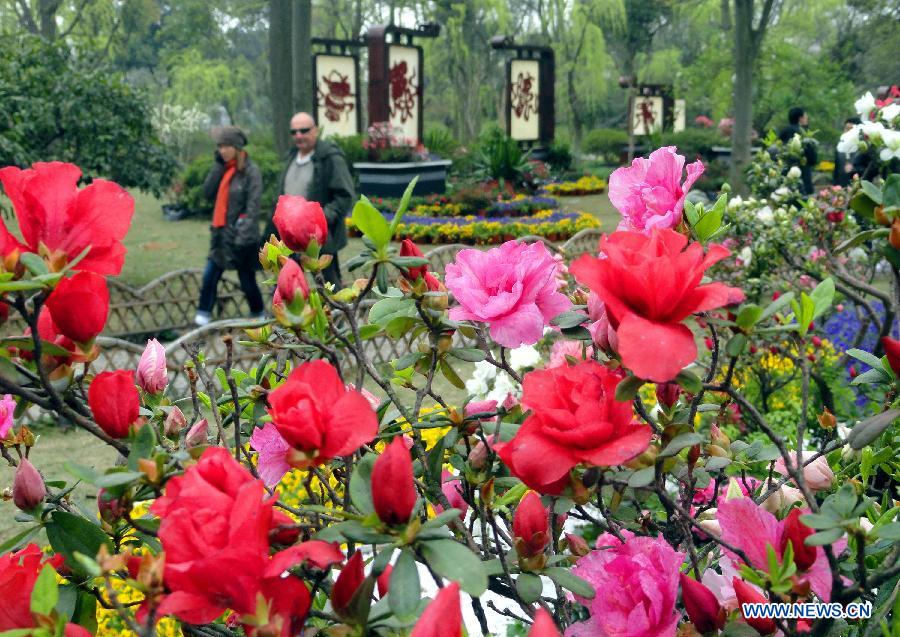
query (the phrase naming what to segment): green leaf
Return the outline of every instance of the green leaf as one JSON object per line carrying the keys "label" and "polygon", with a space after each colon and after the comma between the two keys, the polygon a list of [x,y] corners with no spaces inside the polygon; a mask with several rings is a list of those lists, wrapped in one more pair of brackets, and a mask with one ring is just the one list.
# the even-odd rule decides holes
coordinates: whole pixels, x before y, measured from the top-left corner
{"label": "green leaf", "polygon": [[349,488],[351,499],[354,505],[364,515],[368,515],[375,512],[372,496],[371,487],[371,476],[376,457],[371,454],[366,454],[356,466],[351,477]]}
{"label": "green leaf", "polygon": [[835,292],[835,285],[832,278],[828,277],[819,283],[810,295],[814,305],[815,310],[812,319],[815,320],[824,314],[831,306]]}
{"label": "green leaf", "polygon": [[873,183],[867,180],[863,180],[861,184],[862,188],[862,192],[878,205],[883,203],[883,191]]}
{"label": "green leaf", "polygon": [[719,198],[713,208],[706,212],[693,226],[699,240],[704,243],[716,234],[721,226],[725,210],[725,202],[728,196],[723,194]]}
{"label": "green leaf", "polygon": [[882,369],[871,369],[855,377],[850,384],[854,386],[865,384],[888,383],[893,379]]}
{"label": "green leaf", "polygon": [[764,309],[757,322],[760,322],[778,313],[791,304],[794,298],[794,292],[789,292],[782,295],[771,303]]}
{"label": "green leaf", "polygon": [[45,262],[41,257],[34,253],[25,252],[20,255],[19,260],[29,272],[36,276],[44,275],[50,273]]}
{"label": "green leaf", "polygon": [[567,569],[560,567],[552,567],[544,570],[544,574],[548,576],[556,583],[577,595],[589,599],[593,599],[596,593],[594,588],[591,584]]}
{"label": "green leaf", "polygon": [[702,390],[702,382],[698,376],[692,372],[687,370],[681,370],[675,378],[674,381],[686,391],[691,394],[699,394]]}
{"label": "green leaf", "polygon": [[672,456],[684,449],[701,443],[704,439],[701,435],[694,432],[688,432],[677,435],[660,453],[659,456],[664,457]]}
{"label": "green leaf", "polygon": [[848,442],[853,449],[861,449],[875,441],[900,415],[900,409],[895,408],[868,418],[854,426],[848,437]]}
{"label": "green leaf", "polygon": [[156,442],[153,426],[143,426],[138,431],[136,435],[130,452],[128,458],[127,467],[133,471],[137,472],[139,468],[138,464],[139,460],[152,457]]}
{"label": "green leaf", "polygon": [[486,356],[485,352],[477,348],[451,348],[448,352],[451,356],[467,362],[479,362],[485,360]]}
{"label": "green leaf", "polygon": [[887,237],[890,233],[890,228],[877,228],[875,229],[865,230],[846,240],[837,246],[834,251],[835,254],[839,254],[868,241],[878,238]]}
{"label": "green leaf", "polygon": [[390,576],[388,600],[391,609],[401,620],[413,618],[421,597],[420,582],[416,562],[409,550],[403,550],[394,566]]}
{"label": "green leaf", "polygon": [[885,208],[900,206],[900,175],[893,173],[885,179],[882,189],[882,201]]}
{"label": "green leaf", "polygon": [[536,575],[528,573],[521,573],[516,580],[516,589],[519,595],[525,603],[533,603],[539,599],[543,591],[543,584],[540,577]]}
{"label": "green leaf", "polygon": [[588,316],[582,312],[572,311],[566,311],[553,318],[550,323],[564,329],[579,326],[588,320]]}
{"label": "green leaf", "polygon": [[895,522],[875,529],[874,530],[875,535],[880,539],[895,541],[900,541],[900,522]]}
{"label": "green leaf", "polygon": [[104,475],[98,476],[94,483],[97,487],[108,488],[127,484],[144,478],[144,474],[140,472],[122,471],[113,471]]}
{"label": "green leaf", "polygon": [[632,488],[641,488],[647,486],[653,482],[655,475],[655,466],[650,466],[638,470],[631,474],[628,479],[628,486]]}
{"label": "green leaf", "polygon": [[363,194],[355,205],[352,212],[352,218],[353,222],[358,229],[374,243],[377,248],[382,248],[388,244],[391,238],[391,229],[385,218],[371,203]]}
{"label": "green leaf", "polygon": [[19,546],[36,534],[42,527],[40,524],[29,528],[15,535],[1,544],[0,545],[0,555],[16,550]]}
{"label": "green leaf", "polygon": [[615,398],[617,401],[624,402],[633,400],[640,388],[646,381],[635,376],[628,376],[620,381],[616,387]]}
{"label": "green leaf", "polygon": [[696,223],[700,216],[696,206],[693,202],[685,200],[684,205],[684,214],[688,221],[689,225],[693,226]]}
{"label": "green leaf", "polygon": [[443,511],[433,518],[428,520],[423,526],[428,527],[439,527],[447,524],[451,522],[455,519],[459,519],[461,511],[460,509],[452,508]]}
{"label": "green leaf", "polygon": [[74,571],[82,575],[88,575],[75,558],[76,552],[92,557],[96,556],[101,545],[106,545],[111,554],[113,550],[109,537],[96,525],[86,519],[68,512],[56,510],[51,513],[51,521],[46,526],[46,531],[49,542],[54,551],[63,555],[66,559],[67,565]]}
{"label": "green leaf", "polygon": [[726,345],[725,350],[728,355],[732,357],[737,357],[742,353],[747,344],[748,340],[746,336],[741,333],[737,333],[729,339]]}
{"label": "green leaf", "polygon": [[50,564],[45,564],[42,569],[35,583],[31,593],[30,604],[30,609],[32,613],[40,615],[49,615],[55,607],[59,599],[59,594],[57,582],[57,573]]}
{"label": "green leaf", "polygon": [[417,174],[410,183],[409,183],[402,196],[394,217],[389,227],[390,237],[393,237],[398,226],[406,212],[414,189],[419,179]]}
{"label": "green leaf", "polygon": [[846,351],[846,354],[860,361],[873,368],[880,369],[882,366],[881,359],[866,351],[859,349],[853,348]]}
{"label": "green leaf", "polygon": [[841,520],[826,514],[805,514],[800,517],[801,522],[812,529],[821,530],[831,529],[840,526]]}
{"label": "green leaf", "polygon": [[737,325],[742,329],[747,330],[757,323],[762,315],[762,308],[754,304],[749,304],[742,307],[736,318]]}
{"label": "green leaf", "polygon": [[451,539],[440,539],[421,543],[421,547],[423,555],[431,567],[440,575],[448,579],[459,582],[461,588],[471,596],[477,597],[483,594],[487,587],[487,576],[482,568],[480,558],[465,546]]}
{"label": "green leaf", "polygon": [[441,359],[439,363],[441,371],[447,380],[455,387],[462,390],[465,390],[465,383],[445,359]]}
{"label": "green leaf", "polygon": [[843,530],[840,528],[831,528],[833,529],[824,530],[807,537],[804,543],[808,546],[820,546],[834,543],[843,536]]}

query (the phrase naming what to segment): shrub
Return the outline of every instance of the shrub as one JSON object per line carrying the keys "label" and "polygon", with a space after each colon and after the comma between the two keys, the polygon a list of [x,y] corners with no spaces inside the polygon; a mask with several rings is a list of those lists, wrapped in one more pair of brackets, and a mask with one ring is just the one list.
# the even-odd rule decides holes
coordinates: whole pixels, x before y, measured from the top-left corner
{"label": "shrub", "polygon": [[460,146],[459,142],[455,139],[449,129],[443,126],[431,127],[425,131],[423,142],[425,146],[432,154],[446,158],[452,158]]}
{"label": "shrub", "polygon": [[498,129],[491,129],[488,133],[479,143],[479,148],[476,154],[476,169],[482,176],[496,180],[504,179],[514,183],[520,183],[527,167],[527,153],[522,150],[518,142],[508,137]]}
{"label": "shrub", "polygon": [[619,129],[594,129],[585,136],[582,145],[584,152],[594,154],[617,157],[624,147],[628,142],[628,135],[626,131]]}
{"label": "shrub", "polygon": [[352,163],[368,161],[368,154],[363,145],[364,135],[353,135],[351,136],[333,136],[328,139],[337,144],[343,151],[348,163],[352,167]]}
{"label": "shrub", "polygon": [[546,162],[554,172],[562,172],[567,171],[571,168],[573,161],[572,153],[568,144],[562,141],[554,141],[551,145],[547,152]]}
{"label": "shrub", "polygon": [[728,142],[714,129],[688,128],[677,133],[663,133],[661,140],[663,146],[675,145],[680,153],[685,156],[687,163],[697,158],[710,159],[714,156],[712,150],[713,146],[720,146]]}

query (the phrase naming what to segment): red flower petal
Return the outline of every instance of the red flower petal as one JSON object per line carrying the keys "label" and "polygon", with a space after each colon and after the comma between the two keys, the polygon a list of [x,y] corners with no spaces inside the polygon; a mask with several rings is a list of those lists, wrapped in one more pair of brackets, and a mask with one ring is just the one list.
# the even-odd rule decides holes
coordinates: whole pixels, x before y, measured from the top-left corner
{"label": "red flower petal", "polygon": [[697,351],[694,335],[689,328],[679,323],[654,323],[631,313],[623,319],[618,328],[619,350],[624,366],[640,378],[657,382],[665,382],[674,379],[682,369],[696,359]]}

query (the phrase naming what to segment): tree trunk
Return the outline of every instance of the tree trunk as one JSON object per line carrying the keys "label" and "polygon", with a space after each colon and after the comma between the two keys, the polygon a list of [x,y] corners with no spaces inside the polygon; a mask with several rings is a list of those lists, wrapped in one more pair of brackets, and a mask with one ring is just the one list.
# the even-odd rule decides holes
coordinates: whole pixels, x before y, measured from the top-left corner
{"label": "tree trunk", "polygon": [[312,78],[311,45],[311,25],[312,11],[311,0],[294,0],[292,14],[293,23],[292,34],[293,68],[293,110],[312,113],[314,106],[314,86]]}
{"label": "tree trunk", "polygon": [[38,5],[40,28],[41,36],[48,41],[56,40],[57,34],[56,13],[61,3],[61,0],[40,0]]}
{"label": "tree trunk", "polygon": [[753,68],[756,55],[753,34],[753,0],[735,0],[734,21],[734,71],[733,104],[734,125],[732,131],[731,173],[730,178],[731,184],[737,193],[744,194],[746,190],[744,171],[749,163],[751,154],[753,80]]}
{"label": "tree trunk", "polygon": [[286,153],[290,143],[288,132],[290,119],[292,115],[292,43],[291,39],[292,13],[291,0],[270,0],[269,48],[270,90],[273,118],[273,129],[275,148],[281,154]]}

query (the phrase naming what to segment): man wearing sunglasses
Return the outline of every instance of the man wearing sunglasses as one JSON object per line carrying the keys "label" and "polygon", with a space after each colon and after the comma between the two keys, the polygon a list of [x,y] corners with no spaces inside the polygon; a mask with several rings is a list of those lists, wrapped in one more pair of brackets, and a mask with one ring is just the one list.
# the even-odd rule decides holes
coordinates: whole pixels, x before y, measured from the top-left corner
{"label": "man wearing sunglasses", "polygon": [[[319,138],[319,130],[312,115],[301,111],[291,118],[289,131],[294,143],[281,176],[279,188],[279,194],[298,195],[321,204],[328,223],[328,238],[320,251],[333,256],[331,264],[323,271],[324,279],[341,287],[338,251],[347,245],[345,218],[352,209],[356,198],[355,188],[346,159],[341,149],[335,143]],[[278,232],[270,221],[265,237]]]}

